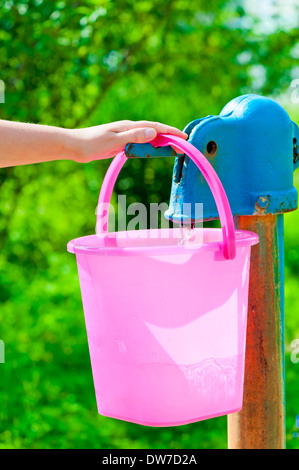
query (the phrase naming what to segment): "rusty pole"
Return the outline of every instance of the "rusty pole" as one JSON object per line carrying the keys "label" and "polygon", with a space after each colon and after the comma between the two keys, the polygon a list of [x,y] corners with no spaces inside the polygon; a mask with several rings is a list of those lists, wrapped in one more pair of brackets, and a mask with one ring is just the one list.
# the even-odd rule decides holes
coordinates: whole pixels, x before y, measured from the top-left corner
{"label": "rusty pole", "polygon": [[285,447],[284,361],[284,267],[283,224],[283,214],[275,215],[264,215],[242,216],[235,217],[236,228],[257,232],[260,238],[260,243],[252,248],[249,292],[245,371],[243,407],[241,411],[228,416],[228,448],[233,449],[280,449]]}

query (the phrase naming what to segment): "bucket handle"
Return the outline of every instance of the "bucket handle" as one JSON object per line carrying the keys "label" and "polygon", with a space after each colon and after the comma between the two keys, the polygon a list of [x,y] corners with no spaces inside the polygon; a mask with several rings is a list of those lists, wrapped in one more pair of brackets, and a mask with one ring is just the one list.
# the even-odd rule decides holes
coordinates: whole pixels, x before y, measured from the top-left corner
{"label": "bucket handle", "polygon": [[[220,180],[215,170],[203,154],[195,147],[190,143],[179,137],[166,134],[158,134],[150,143],[155,147],[174,145],[184,153],[188,155],[197,166],[206,180],[209,186],[215,200],[222,228],[223,238],[223,242],[222,247],[225,259],[235,259],[236,253],[235,232],[232,214],[227,196]],[[114,158],[107,171],[101,189],[98,202],[97,219],[97,234],[103,234],[108,232],[108,209],[113,189],[117,178],[121,169],[128,158],[123,150]]]}

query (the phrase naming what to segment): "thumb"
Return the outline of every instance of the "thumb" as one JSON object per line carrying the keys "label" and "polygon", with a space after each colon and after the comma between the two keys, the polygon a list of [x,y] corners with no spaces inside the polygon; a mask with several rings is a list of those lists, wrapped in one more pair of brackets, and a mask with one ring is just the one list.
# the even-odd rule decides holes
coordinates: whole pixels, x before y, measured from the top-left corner
{"label": "thumb", "polygon": [[129,143],[144,143],[148,142],[152,140],[156,137],[157,133],[157,131],[153,128],[136,128],[130,130],[118,133],[117,135],[121,145],[125,145]]}

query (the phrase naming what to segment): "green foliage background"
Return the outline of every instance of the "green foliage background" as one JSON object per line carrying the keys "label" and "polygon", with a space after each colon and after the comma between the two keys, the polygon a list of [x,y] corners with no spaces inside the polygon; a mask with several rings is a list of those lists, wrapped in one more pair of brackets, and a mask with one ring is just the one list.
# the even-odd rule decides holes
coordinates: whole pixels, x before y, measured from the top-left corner
{"label": "green foliage background", "polygon": [[[155,0],[85,1],[3,0],[0,7],[0,77],[6,85],[6,103],[0,105],[0,118],[67,127],[84,127],[122,119],[159,121],[182,128],[191,120],[210,114],[218,114],[226,102],[238,95],[250,92],[271,96],[282,101],[294,121],[299,120],[299,112],[291,101],[291,81],[298,76],[298,11],[291,0],[273,5],[266,13],[250,8],[250,2],[215,0]],[[0,365],[0,448],[226,448],[226,417],[175,428],[151,429],[102,417],[97,414],[75,258],[66,252],[66,244],[70,239],[94,232],[96,203],[101,183],[109,162],[103,161],[83,165],[68,161],[4,169],[0,170],[1,191],[0,196],[0,338],[5,341],[6,363]],[[290,363],[289,343],[299,335],[298,254],[298,213],[286,214],[286,337],[287,447],[299,448],[295,419],[299,411],[297,403],[299,365]],[[128,163],[117,183],[116,192],[126,192],[129,201],[168,201],[173,161],[156,159],[150,162],[134,161]]]}

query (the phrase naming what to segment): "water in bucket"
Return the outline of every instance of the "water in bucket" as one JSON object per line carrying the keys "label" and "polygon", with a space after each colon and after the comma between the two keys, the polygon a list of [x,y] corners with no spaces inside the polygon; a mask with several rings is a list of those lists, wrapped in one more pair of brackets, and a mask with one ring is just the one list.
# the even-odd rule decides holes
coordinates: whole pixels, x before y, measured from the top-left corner
{"label": "water in bucket", "polygon": [[[205,157],[191,144],[173,136],[159,135],[152,144],[159,146],[173,144],[191,157],[205,176],[215,198],[222,226],[222,229],[204,228],[186,228],[138,230],[133,238],[128,232],[107,233],[107,227],[102,224],[102,214],[98,215],[99,233],[73,240],[68,245],[68,250],[76,254],[88,339],[98,410],[102,415],[149,426],[171,426],[184,424],[238,411],[242,406],[248,291],[251,246],[259,242],[255,233],[234,229],[232,216],[227,198],[217,175]],[[109,202],[116,178],[127,157],[122,151],[110,165],[101,189],[99,204]],[[202,242],[198,243],[197,230],[202,230]]]}

